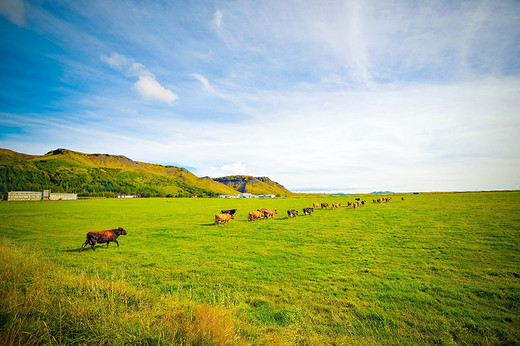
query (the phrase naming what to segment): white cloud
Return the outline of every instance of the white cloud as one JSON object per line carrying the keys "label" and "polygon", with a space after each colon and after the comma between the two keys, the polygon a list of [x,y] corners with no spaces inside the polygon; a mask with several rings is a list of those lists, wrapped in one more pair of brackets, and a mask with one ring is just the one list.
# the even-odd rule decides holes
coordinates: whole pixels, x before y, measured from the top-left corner
{"label": "white cloud", "polygon": [[236,162],[231,164],[221,166],[221,170],[226,174],[224,175],[241,175],[245,173],[246,171],[246,166],[241,162]]}
{"label": "white cloud", "polygon": [[118,71],[121,71],[126,68],[130,63],[130,62],[129,58],[124,55],[120,54],[114,51],[110,57],[103,55],[101,57],[102,61],[104,61],[109,64],[110,67]]}
{"label": "white cloud", "polygon": [[23,0],[2,0],[0,3],[0,13],[9,19],[10,21],[19,26],[22,27],[26,26],[25,13],[25,8]]}
{"label": "white cloud", "polygon": [[131,58],[113,51],[111,56],[102,55],[101,60],[105,61],[110,67],[118,71],[122,71],[126,70],[126,75],[132,77],[137,77],[138,81],[134,83],[134,89],[143,99],[148,100],[164,102],[171,106],[178,98],[178,96],[170,90],[161,85],[156,79],[155,75],[148,70],[143,64],[136,62]]}
{"label": "white cloud", "polygon": [[201,175],[213,177],[213,178],[234,175],[243,175],[247,174],[246,165],[241,162],[235,162],[230,164],[225,164],[219,167],[214,167],[214,166],[203,169],[198,172]]}
{"label": "white cloud", "polygon": [[147,71],[141,71],[139,75],[139,79],[134,85],[134,89],[140,94],[143,99],[148,100],[155,100],[167,103],[168,105],[172,105],[174,101],[179,97],[170,90],[163,87],[155,78],[155,76]]}

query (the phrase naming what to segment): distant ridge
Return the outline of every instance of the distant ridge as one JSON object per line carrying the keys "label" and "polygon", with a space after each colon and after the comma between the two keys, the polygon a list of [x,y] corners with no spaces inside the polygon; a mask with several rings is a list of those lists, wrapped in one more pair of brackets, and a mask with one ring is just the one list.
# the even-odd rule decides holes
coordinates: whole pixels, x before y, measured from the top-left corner
{"label": "distant ridge", "polygon": [[292,196],[297,194],[290,191],[280,184],[273,181],[267,177],[256,177],[244,175],[236,175],[232,176],[213,178],[213,180],[219,182],[243,193],[249,193],[257,195],[273,194],[277,196]]}
{"label": "distant ridge", "polygon": [[[98,153],[88,154],[62,148],[52,150],[44,155],[33,155],[20,153],[7,149],[0,149],[0,193],[4,194],[13,190],[41,190],[49,188],[56,192],[72,192],[77,193],[81,196],[110,196],[114,194],[140,194],[144,196],[189,196],[193,195],[208,196],[215,196],[221,194],[238,194],[241,192],[231,186],[207,177],[199,178],[188,170],[180,167],[135,161],[123,155],[102,154]],[[281,187],[287,191],[283,196],[292,193],[264,176],[265,185],[261,189],[268,194],[281,194]]]}

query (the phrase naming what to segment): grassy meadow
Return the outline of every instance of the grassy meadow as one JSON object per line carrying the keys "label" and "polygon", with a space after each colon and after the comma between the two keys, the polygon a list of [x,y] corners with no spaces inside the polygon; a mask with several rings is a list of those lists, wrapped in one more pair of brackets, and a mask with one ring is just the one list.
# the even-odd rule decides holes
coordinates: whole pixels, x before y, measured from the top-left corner
{"label": "grassy meadow", "polygon": [[[74,201],[0,202],[0,339],[9,344],[210,344],[520,344],[520,192],[488,192],[443,194],[393,195],[390,203],[372,204],[377,195],[357,196],[325,196],[266,199],[188,199],[178,198],[128,199],[87,199]],[[127,229],[128,235],[118,237],[121,246],[101,244],[78,253],[88,231],[120,227]],[[302,216],[302,208],[311,207],[313,202],[341,202],[341,209],[316,210],[311,216]],[[247,222],[247,213],[259,208],[278,209],[274,218]],[[235,219],[224,225],[214,226],[214,215],[224,209],[238,208]],[[344,207],[356,197],[367,200],[366,207]],[[287,209],[297,209],[301,215],[293,219],[287,218]]]}

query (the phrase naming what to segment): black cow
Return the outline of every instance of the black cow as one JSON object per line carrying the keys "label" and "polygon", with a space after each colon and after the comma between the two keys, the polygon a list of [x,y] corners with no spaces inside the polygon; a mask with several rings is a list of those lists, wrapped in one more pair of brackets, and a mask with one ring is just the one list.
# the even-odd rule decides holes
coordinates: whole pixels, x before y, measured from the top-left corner
{"label": "black cow", "polygon": [[313,208],[304,208],[303,211],[304,215],[309,215],[313,212]]}
{"label": "black cow", "polygon": [[229,210],[221,210],[221,213],[224,214],[229,214],[234,215],[237,210],[238,209],[233,209]]}

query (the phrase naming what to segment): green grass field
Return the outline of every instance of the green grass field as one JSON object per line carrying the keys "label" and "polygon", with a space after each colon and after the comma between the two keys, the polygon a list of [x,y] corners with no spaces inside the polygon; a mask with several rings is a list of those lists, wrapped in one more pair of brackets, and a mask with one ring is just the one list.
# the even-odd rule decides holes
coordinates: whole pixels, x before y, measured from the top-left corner
{"label": "green grass field", "polygon": [[[346,196],[232,200],[222,199],[98,199],[48,202],[0,202],[0,338],[9,344],[43,343],[170,344],[456,344],[520,344],[520,192],[469,193],[404,195],[394,195],[389,203],[372,204],[372,196]],[[120,227],[124,227],[129,235],[119,237],[120,247],[112,242],[107,250],[104,243],[78,253],[88,231]],[[287,219],[286,210],[311,207],[313,202],[341,202],[341,209],[316,210],[312,215]],[[247,222],[247,213],[262,207],[279,210],[274,219]],[[235,219],[224,225],[214,226],[214,215],[224,209],[238,208]],[[367,199],[367,205],[356,209],[344,207],[356,197]]]}

